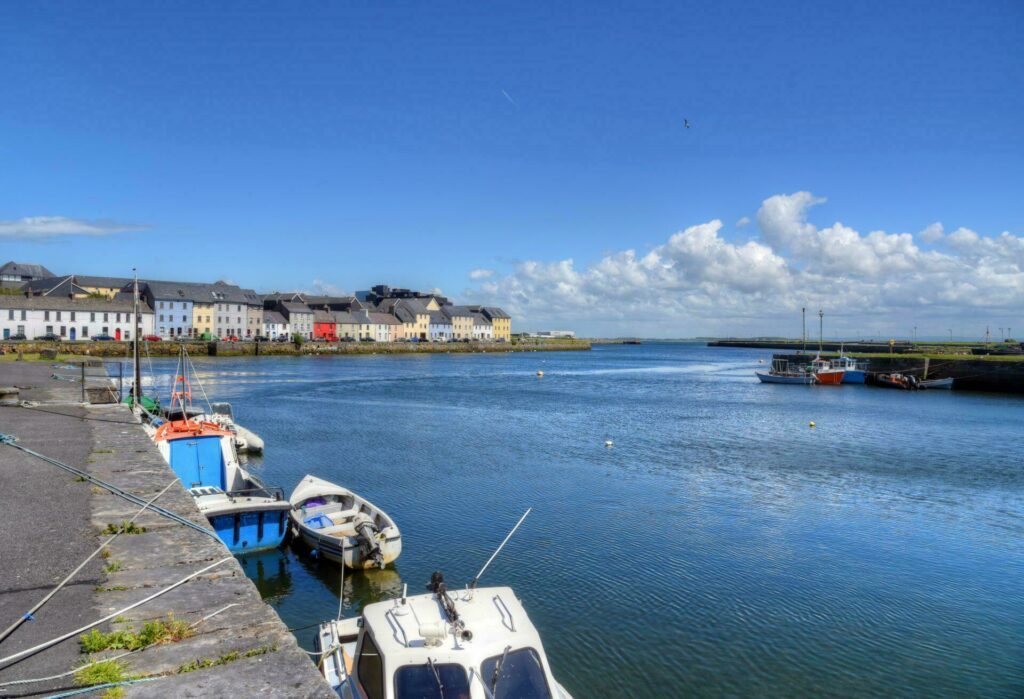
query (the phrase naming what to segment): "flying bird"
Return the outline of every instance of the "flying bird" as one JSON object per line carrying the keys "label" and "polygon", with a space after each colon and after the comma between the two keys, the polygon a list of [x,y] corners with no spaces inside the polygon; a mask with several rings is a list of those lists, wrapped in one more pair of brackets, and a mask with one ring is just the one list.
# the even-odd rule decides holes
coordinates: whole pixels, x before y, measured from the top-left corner
{"label": "flying bird", "polygon": [[684,119],[684,128],[688,129],[691,128],[690,124],[688,120],[689,119]]}

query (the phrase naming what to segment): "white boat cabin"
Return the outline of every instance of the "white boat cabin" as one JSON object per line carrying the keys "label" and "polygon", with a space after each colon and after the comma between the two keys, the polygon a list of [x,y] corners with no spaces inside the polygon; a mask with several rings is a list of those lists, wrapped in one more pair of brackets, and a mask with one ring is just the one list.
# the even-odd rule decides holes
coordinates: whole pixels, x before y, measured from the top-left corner
{"label": "white boat cabin", "polygon": [[[317,645],[327,653],[323,663],[325,675],[341,697],[383,699],[572,699],[554,679],[539,635],[518,598],[510,587],[493,587],[418,595],[367,605],[360,618],[322,624]],[[446,610],[445,597],[450,603],[450,611]]]}

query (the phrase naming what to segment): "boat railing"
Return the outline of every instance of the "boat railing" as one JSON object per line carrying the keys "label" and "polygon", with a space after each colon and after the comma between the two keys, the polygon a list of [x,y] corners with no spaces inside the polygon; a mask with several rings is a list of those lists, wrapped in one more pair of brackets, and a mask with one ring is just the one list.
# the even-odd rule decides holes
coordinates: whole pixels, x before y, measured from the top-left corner
{"label": "boat railing", "polygon": [[227,491],[226,494],[230,497],[261,497],[272,498],[276,501],[280,501],[284,500],[284,491],[282,487],[274,486],[263,486],[251,488]]}

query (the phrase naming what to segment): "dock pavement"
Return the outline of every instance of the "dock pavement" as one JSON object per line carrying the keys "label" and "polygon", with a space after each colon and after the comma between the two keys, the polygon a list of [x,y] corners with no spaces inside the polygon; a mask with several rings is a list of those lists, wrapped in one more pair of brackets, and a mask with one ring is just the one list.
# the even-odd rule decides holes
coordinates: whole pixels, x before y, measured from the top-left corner
{"label": "dock pavement", "polygon": [[[146,510],[135,521],[134,533],[122,533],[43,607],[0,643],[0,697],[45,696],[82,689],[86,675],[73,672],[83,664],[128,653],[124,647],[86,654],[79,635],[11,663],[2,660],[125,608],[218,561],[223,562],[176,588],[97,627],[101,632],[124,631],[137,645],[144,623],[159,623],[173,632],[116,660],[118,680],[132,683],[94,691],[90,696],[165,697],[240,696],[334,697],[313,663],[219,540]],[[66,471],[5,444],[0,446],[0,632],[20,618],[106,539],[108,527],[116,528],[137,514],[140,507]],[[83,406],[78,385],[56,379],[53,363],[0,361],[0,386],[19,386],[22,405],[0,407],[0,433],[13,435],[19,444],[87,472],[147,500],[166,489],[155,503],[208,529],[208,525],[130,411],[122,405]]]}

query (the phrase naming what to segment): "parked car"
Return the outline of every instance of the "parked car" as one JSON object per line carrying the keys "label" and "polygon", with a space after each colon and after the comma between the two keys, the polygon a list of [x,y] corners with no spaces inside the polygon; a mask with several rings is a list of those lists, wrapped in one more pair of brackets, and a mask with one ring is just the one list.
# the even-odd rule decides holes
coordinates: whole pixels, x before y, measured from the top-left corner
{"label": "parked car", "polygon": [[349,336],[346,336],[340,339],[341,342],[353,342],[354,340],[355,339]]}
{"label": "parked car", "polygon": [[162,340],[161,336],[155,335],[145,335],[142,339],[147,342],[158,342]]}
{"label": "parked car", "polygon": [[16,333],[5,339],[12,341],[23,341],[27,340],[26,334],[22,333]]}
{"label": "parked car", "polygon": [[253,341],[258,342],[265,342],[269,341],[269,338],[265,336],[259,335],[253,336]]}
{"label": "parked car", "polygon": [[93,335],[92,340],[97,342],[104,341],[114,341],[115,338],[107,334],[101,334],[97,335]]}
{"label": "parked car", "polygon": [[35,340],[40,341],[60,341],[60,337],[54,333],[50,332],[36,337]]}
{"label": "parked car", "polygon": [[230,342],[238,342],[240,337],[233,335],[223,338],[223,341]]}
{"label": "parked car", "polygon": [[290,336],[286,335],[280,335],[273,341],[278,342],[287,342],[291,340]]}

